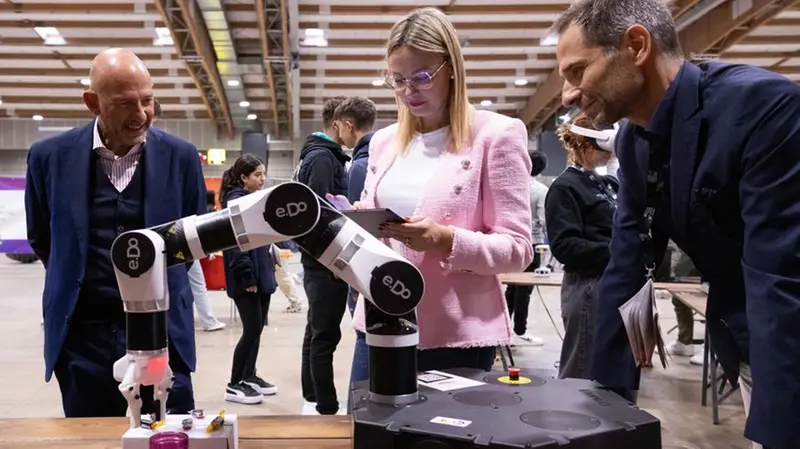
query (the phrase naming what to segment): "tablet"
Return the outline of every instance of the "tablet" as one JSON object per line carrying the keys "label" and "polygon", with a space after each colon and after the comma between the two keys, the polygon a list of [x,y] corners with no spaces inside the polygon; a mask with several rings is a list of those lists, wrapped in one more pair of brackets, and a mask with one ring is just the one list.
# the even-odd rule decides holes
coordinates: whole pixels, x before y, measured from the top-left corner
{"label": "tablet", "polygon": [[406,221],[396,213],[389,209],[382,208],[376,209],[364,209],[339,211],[344,215],[351,219],[375,237],[380,238],[379,225],[386,223],[402,223]]}

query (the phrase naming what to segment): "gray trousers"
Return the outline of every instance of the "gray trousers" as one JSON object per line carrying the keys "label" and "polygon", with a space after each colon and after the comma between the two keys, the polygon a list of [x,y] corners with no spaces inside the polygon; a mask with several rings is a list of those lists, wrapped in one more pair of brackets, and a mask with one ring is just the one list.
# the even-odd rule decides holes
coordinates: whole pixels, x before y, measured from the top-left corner
{"label": "gray trousers", "polygon": [[561,289],[561,313],[565,331],[562,346],[559,369],[559,378],[575,378],[590,379],[591,360],[593,348],[594,330],[598,297],[598,284],[600,275],[590,277],[571,273],[564,273]]}

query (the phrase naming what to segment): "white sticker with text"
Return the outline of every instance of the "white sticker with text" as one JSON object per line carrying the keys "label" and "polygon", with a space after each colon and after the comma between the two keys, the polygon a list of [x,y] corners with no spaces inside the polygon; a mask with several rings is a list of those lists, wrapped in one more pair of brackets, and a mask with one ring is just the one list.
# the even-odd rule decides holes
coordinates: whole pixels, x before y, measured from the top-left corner
{"label": "white sticker with text", "polygon": [[418,376],[418,384],[444,392],[454,390],[485,385],[485,383],[476,380],[434,370],[422,372]]}
{"label": "white sticker with text", "polygon": [[469,426],[473,422],[471,421],[437,416],[430,421],[431,423],[447,425],[456,427],[465,428]]}

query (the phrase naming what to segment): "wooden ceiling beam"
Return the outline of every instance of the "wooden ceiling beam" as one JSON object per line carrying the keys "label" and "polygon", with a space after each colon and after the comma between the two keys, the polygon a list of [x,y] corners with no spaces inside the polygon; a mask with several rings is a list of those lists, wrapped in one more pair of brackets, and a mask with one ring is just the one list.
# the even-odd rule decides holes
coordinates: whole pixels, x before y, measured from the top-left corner
{"label": "wooden ceiling beam", "polygon": [[[734,14],[734,0],[728,0],[693,22],[679,33],[679,38],[686,57],[711,51],[720,53],[747,35],[754,27],[744,27],[748,22],[757,21],[766,15],[771,18],[795,2],[787,0],[752,0],[749,9]],[[534,130],[539,129],[552,115],[557,110],[564,81],[556,67],[545,81],[541,83],[520,114],[520,118]]]}

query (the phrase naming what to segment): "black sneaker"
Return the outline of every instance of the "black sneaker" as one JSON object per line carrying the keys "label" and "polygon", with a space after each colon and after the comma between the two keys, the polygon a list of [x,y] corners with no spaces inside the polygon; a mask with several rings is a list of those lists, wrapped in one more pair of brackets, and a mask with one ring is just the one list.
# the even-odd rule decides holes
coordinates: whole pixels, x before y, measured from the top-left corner
{"label": "black sneaker", "polygon": [[256,375],[245,380],[243,382],[254,390],[262,395],[275,395],[278,390],[276,386],[262,379]]}
{"label": "black sneaker", "polygon": [[224,398],[227,401],[245,404],[260,404],[263,398],[262,394],[257,391],[245,382],[240,382],[240,383],[227,386]]}

